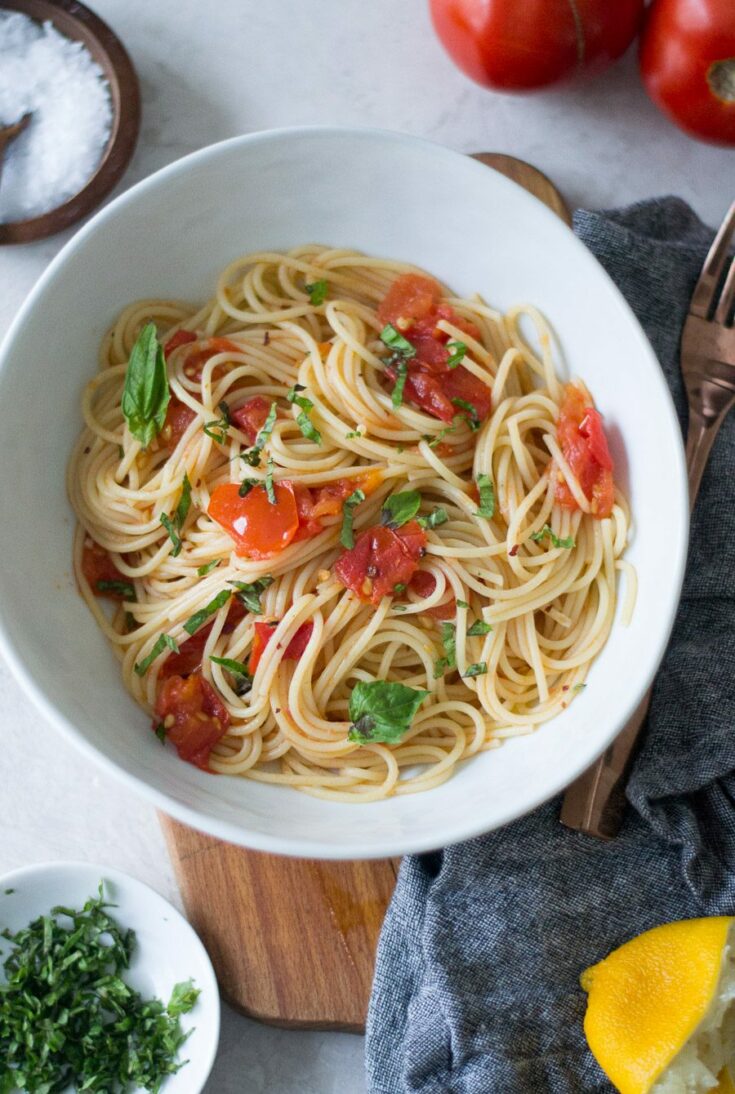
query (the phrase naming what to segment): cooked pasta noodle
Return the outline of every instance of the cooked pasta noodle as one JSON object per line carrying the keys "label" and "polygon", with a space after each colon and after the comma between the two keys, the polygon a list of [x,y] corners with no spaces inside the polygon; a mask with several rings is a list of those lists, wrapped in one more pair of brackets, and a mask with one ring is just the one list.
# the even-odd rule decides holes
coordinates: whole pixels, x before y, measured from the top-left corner
{"label": "cooked pasta noodle", "polygon": [[[628,534],[628,505],[617,489],[611,514],[601,520],[560,445],[556,429],[565,390],[553,362],[553,337],[542,315],[526,305],[501,313],[481,300],[446,296],[435,336],[448,353],[460,346],[462,368],[491,389],[492,409],[481,423],[462,412],[450,423],[427,413],[406,397],[394,406],[377,308],[396,279],[415,269],[402,263],[311,245],[288,252],[251,254],[231,263],[219,280],[214,298],[202,307],[150,299],[127,307],[101,345],[100,370],[83,393],[84,428],[69,465],[68,490],[79,520],[73,559],[81,592],[119,659],[126,687],[141,706],[152,712],[173,654],[168,645],[140,671],[164,633],[183,650],[191,617],[237,583],[263,583],[234,619],[228,597],[197,631],[202,675],[226,711],[227,729],[206,756],[211,771],[291,786],[317,796],[362,802],[429,789],[449,777],[460,761],[534,729],[570,704],[610,632],[616,609],[616,579]],[[244,490],[261,491],[270,475],[269,491],[285,481],[310,489],[312,502],[326,486],[364,487],[365,500],[350,504],[354,539],[379,522],[389,496],[418,490],[420,518],[444,509],[446,521],[425,527],[425,553],[415,565],[434,580],[396,582],[398,589],[374,603],[346,587],[335,571],[347,508],[321,516],[314,527],[265,559],[239,556],[232,535],[207,512],[217,487],[250,479]],[[123,391],[129,358],[142,328],[152,321],[165,342],[182,329],[165,355],[171,396],[166,425],[145,449],[123,414]],[[429,692],[399,740],[350,739],[350,696],[357,682],[393,681]],[[118,603],[113,615],[102,609],[84,557],[95,543],[111,557]],[[236,410],[256,395],[277,411],[270,435],[254,438],[232,421]],[[256,620],[275,621],[251,679],[210,658],[251,665]],[[491,483],[493,516],[478,492],[477,483]],[[191,484],[191,507],[181,516],[184,476]],[[289,646],[300,632],[301,654],[289,655]],[[260,443],[260,464],[243,459]],[[572,500],[559,505],[560,479]],[[293,390],[313,405],[302,411]]]}

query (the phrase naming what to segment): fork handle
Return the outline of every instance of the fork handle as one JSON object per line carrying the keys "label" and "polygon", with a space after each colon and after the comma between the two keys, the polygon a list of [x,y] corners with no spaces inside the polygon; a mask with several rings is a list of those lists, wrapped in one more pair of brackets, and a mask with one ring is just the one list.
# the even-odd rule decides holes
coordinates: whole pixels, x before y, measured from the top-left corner
{"label": "fork handle", "polygon": [[[601,839],[611,840],[619,833],[626,807],[625,786],[644,722],[651,702],[652,689],[649,689],[631,718],[599,759],[566,789],[559,820],[566,826]],[[732,393],[728,398],[721,385],[704,379],[698,391],[697,408],[690,404],[686,448],[690,503],[690,510],[694,506],[703,474],[713,443],[726,414],[732,405]]]}

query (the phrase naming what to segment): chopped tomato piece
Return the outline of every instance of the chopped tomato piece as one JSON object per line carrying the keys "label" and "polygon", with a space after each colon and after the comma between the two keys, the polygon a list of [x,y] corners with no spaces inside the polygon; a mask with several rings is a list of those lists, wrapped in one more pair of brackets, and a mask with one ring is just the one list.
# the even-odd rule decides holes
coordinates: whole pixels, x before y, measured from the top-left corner
{"label": "chopped tomato piece", "polygon": [[[205,646],[213,626],[213,621],[201,628],[193,635],[180,644],[178,653],[172,653],[165,661],[159,674],[162,679],[171,676],[187,676],[200,667]],[[231,633],[246,614],[246,610],[239,597],[234,596],[230,604],[226,621],[221,632],[227,634]]]}
{"label": "chopped tomato piece", "polygon": [[425,552],[426,534],[416,521],[410,521],[402,527],[394,530],[382,525],[377,525],[363,531],[357,538],[353,548],[343,551],[334,566],[334,572],[343,585],[362,599],[377,605],[384,596],[392,593],[396,584],[408,584],[416,571],[419,560]]}
{"label": "chopped tomato piece", "polygon": [[[276,621],[259,622],[254,623],[254,636],[249,661],[248,668],[251,675],[255,674],[263,653],[275,631],[278,624]],[[298,660],[304,652],[313,631],[313,622],[307,622],[298,628],[285,650],[283,655],[284,659]]]}
{"label": "chopped tomato piece", "polygon": [[382,474],[377,471],[369,471],[353,478],[336,480],[319,487],[309,488],[294,484],[299,518],[299,529],[294,539],[299,540],[310,538],[323,530],[324,526],[321,518],[336,516],[342,513],[344,502],[355,490],[360,489],[368,496],[382,482]]}
{"label": "chopped tomato piece", "polygon": [[[434,593],[436,586],[436,580],[431,573],[419,569],[413,576],[408,587],[420,597],[427,598]],[[426,614],[438,620],[446,620],[454,617],[456,613],[456,602],[453,595],[450,600],[430,608],[424,609]]]}
{"label": "chopped tomato piece", "polygon": [[196,333],[191,331],[181,329],[174,334],[166,343],[164,347],[164,355],[166,358],[174,351],[181,346],[193,342],[197,341],[198,337]]}
{"label": "chopped tomato piece", "polygon": [[[578,385],[571,383],[566,385],[557,424],[557,439],[563,454],[591,505],[592,515],[599,519],[610,515],[614,501],[613,465],[600,415],[591,405],[587,393]],[[575,498],[564,481],[556,484],[556,500],[564,508],[574,509],[578,507]]]}
{"label": "chopped tomato piece", "polygon": [[226,530],[236,543],[236,552],[239,556],[260,559],[268,558],[281,551],[291,543],[299,527],[299,518],[293,485],[287,480],[274,485],[275,505],[270,502],[264,486],[254,486],[245,497],[240,497],[237,483],[222,484],[215,489],[211,498],[208,511],[209,515]]}
{"label": "chopped tomato piece", "polygon": [[245,435],[247,442],[252,446],[255,442],[258,434],[264,425],[270,409],[271,402],[263,396],[257,395],[249,399],[239,407],[230,411],[230,421]]}
{"label": "chopped tomato piece", "polygon": [[[109,552],[100,545],[87,536],[84,543],[82,555],[82,571],[94,595],[120,601],[127,599],[122,588],[108,588],[106,583],[122,583],[128,586],[131,581],[117,569]],[[101,589],[99,582],[104,583]]]}
{"label": "chopped tomato piece", "polygon": [[225,734],[230,722],[229,712],[212,687],[199,673],[193,673],[185,678],[181,676],[171,676],[164,681],[158,693],[155,706],[154,729],[162,724],[167,737],[175,746],[181,758],[205,770],[209,770],[209,758],[212,749]]}
{"label": "chopped tomato piece", "polygon": [[[199,348],[188,354],[184,366],[184,372],[187,378],[197,382],[201,380],[203,368],[213,355],[226,352],[242,353],[242,348],[225,337],[212,337],[202,341]],[[218,379],[224,371],[224,366],[218,366],[213,372],[213,379]]]}
{"label": "chopped tomato piece", "polygon": [[[408,273],[395,281],[377,310],[378,320],[384,324],[391,323],[408,339],[416,351],[416,355],[408,360],[404,398],[441,421],[451,422],[455,415],[467,410],[452,401],[458,399],[472,405],[479,422],[486,418],[491,408],[490,388],[460,364],[451,369],[448,363],[452,354],[448,344],[450,336],[436,325],[444,319],[477,340],[481,335],[475,324],[456,314],[450,305],[441,300],[441,288],[433,279]],[[395,384],[397,373],[395,366],[387,366],[386,375]]]}
{"label": "chopped tomato piece", "polygon": [[194,411],[175,396],[171,395],[168,405],[164,425],[160,435],[161,439],[168,447],[175,448],[191,422],[196,416]]}

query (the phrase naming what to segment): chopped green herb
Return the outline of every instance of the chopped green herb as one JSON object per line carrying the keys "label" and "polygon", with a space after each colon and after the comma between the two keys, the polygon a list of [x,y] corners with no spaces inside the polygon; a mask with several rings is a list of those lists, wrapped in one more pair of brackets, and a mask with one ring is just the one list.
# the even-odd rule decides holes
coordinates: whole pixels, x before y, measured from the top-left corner
{"label": "chopped green herb", "polygon": [[442,507],[437,507],[429,515],[420,517],[418,521],[421,527],[432,529],[437,527],[447,522],[449,518],[446,510]]}
{"label": "chopped green herb", "polygon": [[132,601],[136,599],[134,586],[131,583],[117,580],[105,580],[101,579],[96,582],[96,587],[99,592],[110,592],[121,597],[125,600]]}
{"label": "chopped green herb", "polygon": [[155,325],[149,322],[141,329],[132,350],[126,372],[121,405],[123,413],[131,433],[146,448],[163,427],[170,396],[166,366],[162,347],[158,339]]}
{"label": "chopped green herb", "polygon": [[384,502],[381,513],[381,521],[390,528],[400,527],[415,517],[421,505],[421,495],[416,489],[391,495]]}
{"label": "chopped green herb", "polygon": [[13,888],[8,888],[4,890],[4,895],[11,895],[15,893],[17,891]]}
{"label": "chopped green herb", "polygon": [[354,430],[356,431],[351,431],[345,434],[345,439],[361,438],[365,435],[358,430]]}
{"label": "chopped green herb", "polygon": [[326,298],[328,289],[328,281],[321,279],[313,283],[305,285],[305,291],[309,294],[310,302],[313,306],[317,307],[323,304]]}
{"label": "chopped green herb", "polygon": [[484,636],[492,631],[492,626],[484,621],[477,619],[467,631],[467,635],[471,637],[480,636]]}
{"label": "chopped green herb", "polygon": [[239,497],[244,497],[248,495],[250,491],[256,486],[261,484],[261,480],[247,477],[242,480],[238,492]]}
{"label": "chopped green herb", "polygon": [[[261,451],[254,447],[247,451],[239,453],[239,457],[252,467],[258,467],[261,462]],[[253,480],[245,479],[243,485],[248,482],[253,482]],[[248,493],[247,489],[244,493]]]}
{"label": "chopped green herb", "polygon": [[174,548],[171,552],[172,557],[177,557],[181,552],[183,544],[177,528],[175,522],[170,519],[167,514],[160,514],[160,522],[166,530]]}
{"label": "chopped green herb", "polygon": [[452,404],[465,411],[465,415],[459,417],[464,417],[472,431],[479,430],[481,423],[476,407],[472,403],[460,398],[452,398]]}
{"label": "chopped green herb", "polygon": [[221,558],[217,558],[206,564],[204,564],[198,567],[197,572],[198,576],[205,576],[217,567],[224,560]]}
{"label": "chopped green herb", "polygon": [[457,606],[461,608],[467,609],[471,608],[470,607],[469,603],[463,600],[458,599],[456,602]]}
{"label": "chopped green herb", "polygon": [[466,671],[463,675],[463,678],[470,678],[479,676],[487,673],[487,662],[480,662],[469,665]]}
{"label": "chopped green herb", "polygon": [[188,634],[193,635],[209,617],[219,610],[230,598],[232,594],[230,590],[225,589],[220,592],[210,603],[189,617],[184,624],[184,629]]}
{"label": "chopped green herb", "polygon": [[353,531],[354,509],[365,500],[366,496],[363,490],[356,488],[344,502],[342,524],[340,536],[340,542],[343,547],[350,549],[354,546],[354,536]]}
{"label": "chopped green herb", "polygon": [[274,581],[273,576],[268,574],[253,582],[247,583],[235,580],[229,582],[236,589],[236,594],[248,610],[255,614],[260,614],[262,610],[260,596]]}
{"label": "chopped green herb", "polygon": [[126,633],[129,633],[136,628],[137,624],[135,619],[133,615],[130,611],[126,611],[124,618],[126,630]]}
{"label": "chopped green herb", "polygon": [[532,533],[530,538],[536,542],[540,542],[548,535],[554,548],[570,549],[576,546],[572,535],[563,539],[559,538],[553,531],[549,525],[545,524],[543,528],[538,532]]}
{"label": "chopped green herb", "polygon": [[580,692],[587,687],[586,683],[579,683],[574,685],[572,689],[575,692]]}
{"label": "chopped green herb", "polygon": [[457,428],[458,417],[455,417],[453,424],[447,426],[441,429],[438,434],[433,436],[429,434],[422,435],[422,439],[428,443],[430,448],[436,448],[447,434],[454,432]]}
{"label": "chopped green herb", "polygon": [[495,511],[495,497],[494,488],[491,479],[487,474],[481,473],[477,478],[476,482],[479,494],[480,502],[480,507],[476,510],[475,515],[488,519],[493,518]]}
{"label": "chopped green herb", "polygon": [[185,471],[182,483],[182,491],[180,499],[172,519],[165,514],[161,514],[160,521],[167,532],[173,544],[172,557],[177,557],[182,549],[182,542],[180,534],[191,505],[191,484]]}
{"label": "chopped green herb", "polygon": [[269,503],[275,506],[277,498],[276,497],[274,483],[274,462],[271,457],[268,457],[267,464],[267,468],[265,480],[265,488]]}
{"label": "chopped green herb", "polygon": [[404,583],[396,583],[393,588],[393,592],[395,595],[399,595],[406,591],[407,585]]}
{"label": "chopped green herb", "polygon": [[368,742],[398,742],[408,730],[420,705],[429,694],[427,690],[418,690],[399,683],[374,680],[369,682],[358,681],[354,687],[349,700],[349,716],[352,723],[348,736],[349,740],[361,743]]}
{"label": "chopped green herb", "polygon": [[395,353],[407,359],[413,358],[416,354],[416,348],[404,337],[400,333],[393,324],[387,323],[380,334],[380,340]]}
{"label": "chopped green herb", "polygon": [[154,732],[156,736],[163,745],[166,741],[166,732],[164,724],[160,721],[155,728]]}
{"label": "chopped green herb", "polygon": [[435,663],[434,670],[434,679],[438,678],[443,675],[446,670],[456,668],[456,629],[453,623],[443,622],[441,625],[441,637],[445,655]]}
{"label": "chopped green herb", "polygon": [[229,429],[231,422],[229,407],[226,401],[222,400],[218,405],[221,415],[220,419],[208,422],[202,427],[205,434],[220,444],[226,443]]}
{"label": "chopped green herb", "polygon": [[396,373],[397,371],[396,381],[391,396],[391,401],[394,408],[399,408],[402,404],[403,398],[403,394],[407,377],[407,364],[405,360],[400,360],[396,365]]}
{"label": "chopped green herb", "polygon": [[8,1093],[20,1089],[33,1094],[47,1094],[69,1089],[99,1094],[120,1094],[133,1088],[159,1092],[166,1077],[178,1071],[186,1061],[177,1062],[178,1051],[188,1036],[181,1029],[179,1017],[192,1009],[199,994],[190,981],[175,985],[168,1007],[156,998],[146,999],[124,979],[136,947],[135,934],[111,917],[100,886],[98,898],[90,898],[81,910],[56,906],[13,935],[8,929],[3,934],[12,947],[4,960],[5,982],[0,992],[0,1090]]}
{"label": "chopped green herb", "polygon": [[121,444],[119,445],[118,446],[118,455],[121,460],[125,457],[125,452],[122,444]]}
{"label": "chopped green herb", "polygon": [[250,675],[247,667],[244,663],[234,659],[217,657],[210,654],[210,660],[215,663],[221,666],[234,675],[249,677]]}
{"label": "chopped green herb", "polygon": [[400,604],[393,605],[393,612],[403,612],[407,611],[407,605]]}
{"label": "chopped green herb", "polygon": [[461,363],[465,356],[467,351],[467,345],[460,341],[451,341],[447,343],[447,349],[452,351],[450,356],[447,361],[448,369],[454,369]]}
{"label": "chopped green herb", "polygon": [[164,633],[159,636],[150,653],[140,662],[135,664],[134,669],[137,675],[143,676],[151,665],[160,655],[167,648],[176,653],[180,652],[176,640],[169,635]]}
{"label": "chopped green herb", "polygon": [[307,439],[311,440],[316,444],[322,444],[321,434],[312,423],[309,417],[309,413],[314,407],[314,403],[308,398],[297,393],[304,390],[302,385],[296,384],[291,388],[287,394],[288,403],[295,404],[301,408],[296,420],[302,433]]}

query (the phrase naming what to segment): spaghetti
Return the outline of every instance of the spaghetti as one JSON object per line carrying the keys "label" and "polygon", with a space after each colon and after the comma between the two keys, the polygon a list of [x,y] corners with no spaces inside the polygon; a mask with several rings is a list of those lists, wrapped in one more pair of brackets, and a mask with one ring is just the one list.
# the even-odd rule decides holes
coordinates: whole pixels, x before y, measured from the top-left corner
{"label": "spaghetti", "polygon": [[[477,298],[456,298],[414,267],[343,250],[304,245],[288,253],[248,254],[223,271],[214,298],[201,308],[150,299],[127,307],[102,344],[100,370],[84,391],[84,427],[69,464],[68,490],[79,521],[73,560],[81,592],[119,659],[127,688],[183,757],[213,772],[290,785],[317,796],[364,802],[427,789],[449,777],[459,761],[536,728],[571,703],[611,631],[629,519],[626,501],[616,489],[600,417],[582,383],[563,385],[554,370],[551,331],[531,306],[500,313]],[[100,595],[118,602],[112,615],[101,607]]]}

